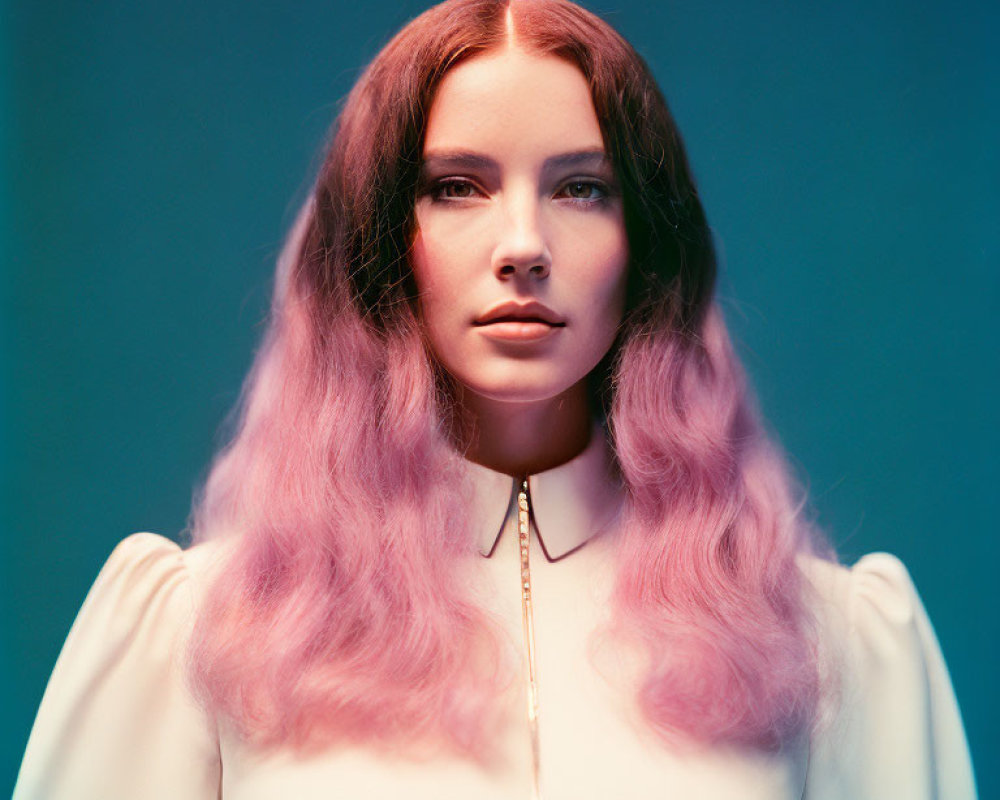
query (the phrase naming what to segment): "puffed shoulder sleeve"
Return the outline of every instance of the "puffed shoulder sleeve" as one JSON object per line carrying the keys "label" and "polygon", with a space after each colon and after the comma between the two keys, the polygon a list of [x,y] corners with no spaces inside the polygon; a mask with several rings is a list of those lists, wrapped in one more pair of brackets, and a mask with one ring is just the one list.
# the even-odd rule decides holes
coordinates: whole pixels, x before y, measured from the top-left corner
{"label": "puffed shoulder sleeve", "polygon": [[934,630],[904,564],[888,553],[872,553],[862,558],[851,570],[833,566],[821,590],[827,609],[827,648],[837,665],[834,698],[814,739],[808,772],[806,797],[812,800],[832,798],[922,800],[972,800],[977,796],[968,747],[954,691]]}
{"label": "puffed shoulder sleeve", "polygon": [[73,625],[51,675],[30,736],[14,793],[14,800],[108,800],[147,798],[206,800],[219,797],[220,767],[215,727],[186,689],[183,661],[194,608],[194,592],[184,553],[175,543],[154,534],[140,533],[128,537],[117,546],[98,576]]}

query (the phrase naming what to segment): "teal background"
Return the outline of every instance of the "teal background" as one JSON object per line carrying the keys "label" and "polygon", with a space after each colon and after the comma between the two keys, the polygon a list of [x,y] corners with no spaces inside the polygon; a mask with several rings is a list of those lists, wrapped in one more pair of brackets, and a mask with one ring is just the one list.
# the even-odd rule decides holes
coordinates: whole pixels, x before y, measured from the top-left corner
{"label": "teal background", "polygon": [[[94,2],[85,4],[0,0],[0,187],[0,420],[2,574],[2,784],[12,782],[45,681],[86,590],[116,541],[137,529],[177,536],[260,335],[275,253],[314,172],[325,132],[361,67],[423,3]],[[719,297],[773,429],[810,485],[813,510],[848,562],[871,550],[890,550],[905,559],[937,628],[963,710],[983,797],[1000,797],[997,751],[997,544],[998,230],[1000,187],[996,142],[1000,110],[996,3],[914,1],[650,3],[603,0],[586,4],[616,25],[650,62],[678,119],[718,240],[723,272]]]}

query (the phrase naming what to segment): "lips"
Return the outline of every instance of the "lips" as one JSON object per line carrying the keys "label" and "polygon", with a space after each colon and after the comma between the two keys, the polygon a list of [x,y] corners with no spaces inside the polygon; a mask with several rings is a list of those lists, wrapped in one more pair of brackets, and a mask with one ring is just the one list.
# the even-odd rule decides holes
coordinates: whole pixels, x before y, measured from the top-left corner
{"label": "lips", "polygon": [[564,319],[551,309],[535,300],[527,303],[520,303],[509,301],[497,305],[488,310],[475,320],[472,324],[479,326],[510,322],[523,323],[541,323],[553,327],[564,327],[566,323]]}

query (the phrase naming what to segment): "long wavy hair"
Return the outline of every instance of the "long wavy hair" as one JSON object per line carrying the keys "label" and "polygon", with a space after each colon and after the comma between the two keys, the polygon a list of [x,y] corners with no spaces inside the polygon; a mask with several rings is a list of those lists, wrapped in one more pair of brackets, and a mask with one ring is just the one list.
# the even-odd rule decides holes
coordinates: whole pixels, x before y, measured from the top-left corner
{"label": "long wavy hair", "polygon": [[646,62],[606,22],[566,0],[449,0],[423,13],[400,31],[367,67],[342,108],[317,180],[279,259],[269,326],[244,387],[234,434],[216,458],[194,506],[191,529],[196,543],[233,530],[239,539],[204,595],[190,645],[191,679],[204,704],[248,740],[262,746],[312,747],[351,742],[385,748],[430,741],[484,759],[496,713],[496,689],[510,679],[494,620],[473,598],[461,565],[475,555],[460,457],[447,441],[448,396],[421,338],[408,253],[413,234],[415,195],[427,113],[442,75],[458,63],[514,41],[529,52],[566,58],[586,76],[607,149],[623,189],[630,260],[625,317],[614,347],[592,375],[595,404],[607,421],[628,501],[617,548],[616,630],[643,643],[649,667],[636,690],[648,723],[665,739],[775,748],[813,722],[821,687],[815,638],[797,557],[819,541],[803,517],[785,460],[766,434],[713,297],[716,265],[711,236],[676,126]]}

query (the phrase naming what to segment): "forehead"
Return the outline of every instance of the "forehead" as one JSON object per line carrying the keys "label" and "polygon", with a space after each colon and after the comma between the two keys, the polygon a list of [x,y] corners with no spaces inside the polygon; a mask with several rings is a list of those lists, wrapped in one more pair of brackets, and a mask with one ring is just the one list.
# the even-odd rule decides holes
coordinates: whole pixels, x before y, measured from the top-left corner
{"label": "forehead", "polygon": [[424,151],[456,149],[476,150],[501,158],[543,158],[555,151],[603,148],[603,140],[586,78],[574,64],[554,56],[529,54],[514,46],[503,50],[475,57],[458,65],[446,74],[439,85],[432,103],[425,132]]}

